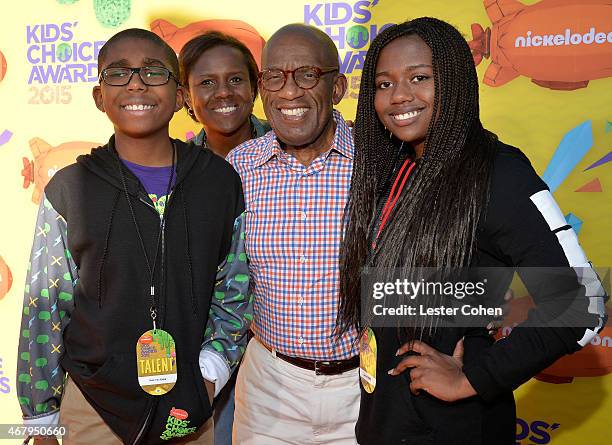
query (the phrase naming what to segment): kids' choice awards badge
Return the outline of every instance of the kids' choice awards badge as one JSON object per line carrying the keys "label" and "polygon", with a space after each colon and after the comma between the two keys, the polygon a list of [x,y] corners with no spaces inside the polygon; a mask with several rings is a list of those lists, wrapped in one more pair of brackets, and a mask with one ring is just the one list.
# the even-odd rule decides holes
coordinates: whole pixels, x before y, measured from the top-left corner
{"label": "kids' choice awards badge", "polygon": [[359,372],[361,384],[366,392],[370,393],[374,392],[376,385],[376,372],[377,350],[377,345],[375,335],[371,328],[367,328],[363,330],[360,339],[360,367]]}
{"label": "kids' choice awards badge", "polygon": [[136,348],[138,375],[138,381],[143,390],[149,394],[158,396],[166,394],[175,386],[177,379],[177,364],[174,338],[167,332],[161,329],[152,329],[141,335],[137,341]]}

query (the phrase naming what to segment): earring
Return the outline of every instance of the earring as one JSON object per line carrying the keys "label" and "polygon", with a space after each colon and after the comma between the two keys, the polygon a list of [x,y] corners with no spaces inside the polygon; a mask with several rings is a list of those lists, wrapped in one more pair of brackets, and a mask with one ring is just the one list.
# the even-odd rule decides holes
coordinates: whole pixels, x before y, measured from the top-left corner
{"label": "earring", "polygon": [[385,125],[384,128],[385,132],[387,132],[388,130],[389,134],[389,138],[391,141],[392,137],[392,134],[390,130],[389,131]]}
{"label": "earring", "polygon": [[192,108],[191,107],[187,107],[187,112],[190,117],[195,118],[195,114]]}

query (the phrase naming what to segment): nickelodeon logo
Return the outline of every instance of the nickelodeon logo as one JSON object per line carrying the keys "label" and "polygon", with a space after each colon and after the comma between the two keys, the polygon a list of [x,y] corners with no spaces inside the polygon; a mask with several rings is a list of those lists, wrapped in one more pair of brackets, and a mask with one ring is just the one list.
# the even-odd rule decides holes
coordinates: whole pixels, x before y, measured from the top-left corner
{"label": "nickelodeon logo", "polygon": [[[592,338],[590,342],[581,349],[569,355],[563,356],[536,376],[537,380],[550,383],[571,383],[575,377],[597,377],[612,374],[612,326],[606,325]],[[507,337],[517,325],[527,318],[527,314],[534,306],[532,299],[529,296],[513,300],[510,305],[510,313],[505,317],[504,326],[497,335],[498,338]],[[608,319],[612,319],[612,308],[606,308]]]}
{"label": "nickelodeon logo", "polygon": [[517,0],[483,0],[483,4],[492,25],[485,28],[476,22],[471,25],[473,40],[469,42],[476,66],[487,59],[491,61],[484,74],[483,84],[493,87],[502,86],[520,76],[528,77],[536,85],[555,90],[569,91],[587,87],[590,81],[610,77],[612,62],[612,34],[610,30],[610,19],[612,11],[612,2],[608,0],[542,0],[528,6]]}
{"label": "nickelodeon logo", "polygon": [[608,336],[603,336],[595,335],[595,337],[591,340],[590,344],[594,346],[600,346],[605,347],[612,348],[612,337]]}
{"label": "nickelodeon logo", "polygon": [[536,34],[532,36],[532,31],[528,31],[525,36],[520,36],[516,37],[514,46],[517,48],[522,47],[558,46],[575,45],[583,45],[612,43],[612,32],[596,32],[595,27],[591,27],[589,31],[585,34],[577,33],[573,33],[568,27],[563,34]]}

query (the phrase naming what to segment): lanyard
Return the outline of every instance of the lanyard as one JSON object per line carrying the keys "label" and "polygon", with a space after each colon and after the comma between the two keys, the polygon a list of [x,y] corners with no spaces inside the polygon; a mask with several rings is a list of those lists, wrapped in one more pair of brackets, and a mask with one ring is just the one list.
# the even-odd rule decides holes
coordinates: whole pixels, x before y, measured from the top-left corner
{"label": "lanyard", "polygon": [[[172,156],[172,166],[166,192],[166,201],[165,210],[160,217],[160,227],[158,232],[156,241],[155,254],[151,263],[147,254],[142,235],[140,231],[128,190],[122,163],[115,148],[121,181],[132,219],[139,241],[143,254],[149,275],[150,280],[149,284],[150,289],[151,305],[149,310],[153,325],[153,330],[156,331],[157,305],[157,300],[155,292],[154,275],[159,251],[160,241],[163,237],[165,230],[165,218],[168,207],[174,174],[176,153],[176,148],[173,143]],[[164,260],[162,255],[162,280],[163,278],[163,264]]]}
{"label": "lanyard", "polygon": [[382,231],[386,225],[393,210],[402,192],[407,180],[416,164],[412,160],[411,158],[407,158],[403,163],[396,177],[380,216],[379,225],[373,244],[374,249],[376,246],[376,242]]}

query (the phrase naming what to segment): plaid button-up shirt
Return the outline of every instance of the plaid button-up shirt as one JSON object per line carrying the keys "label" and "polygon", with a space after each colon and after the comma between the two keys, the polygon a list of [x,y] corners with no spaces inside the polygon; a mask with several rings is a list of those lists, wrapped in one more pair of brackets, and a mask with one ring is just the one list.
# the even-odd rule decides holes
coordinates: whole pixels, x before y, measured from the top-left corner
{"label": "plaid button-up shirt", "polygon": [[354,150],[351,132],[339,112],[334,111],[336,128],[333,146],[306,167],[282,149],[273,131],[259,138],[248,141],[234,149],[227,158],[242,177],[246,209],[245,232],[252,291],[255,297],[252,330],[257,338],[283,354],[311,359],[324,360],[346,359],[357,354],[356,331],[349,331],[338,338],[334,332],[339,299],[339,249],[341,237],[343,211],[349,192]]}

